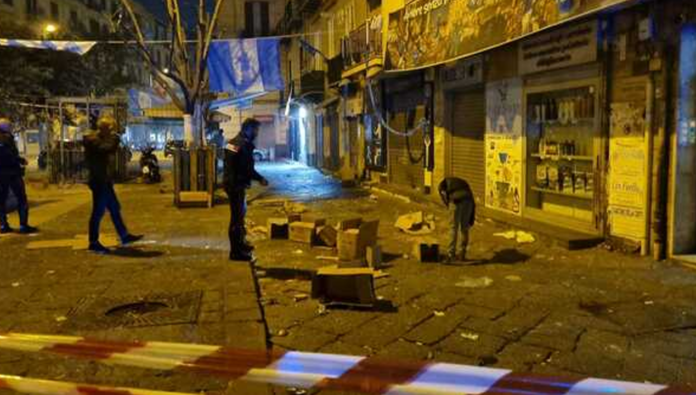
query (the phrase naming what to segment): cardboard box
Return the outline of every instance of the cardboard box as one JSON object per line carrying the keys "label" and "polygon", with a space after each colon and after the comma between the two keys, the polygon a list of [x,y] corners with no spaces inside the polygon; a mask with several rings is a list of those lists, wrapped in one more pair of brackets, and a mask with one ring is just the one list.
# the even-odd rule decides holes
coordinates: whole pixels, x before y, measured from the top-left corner
{"label": "cardboard box", "polygon": [[336,229],[329,225],[325,225],[327,226],[322,226],[317,229],[317,239],[323,243],[323,245],[330,247],[335,247],[337,243],[337,239],[338,235]]}
{"label": "cardboard box", "polygon": [[342,269],[336,267],[320,268],[312,279],[312,298],[319,299],[321,303],[329,305],[342,305],[372,307],[376,300],[374,289],[374,271],[368,268],[360,269]]}
{"label": "cardboard box", "polygon": [[289,239],[293,241],[309,244],[313,244],[316,227],[314,223],[294,222],[289,225],[290,230],[289,233]]}
{"label": "cardboard box", "polygon": [[337,241],[338,245],[338,256],[340,260],[350,261],[362,258],[363,254],[360,247],[360,233],[359,229],[350,229],[348,230],[338,232],[338,237]]}
{"label": "cardboard box", "polygon": [[327,223],[325,219],[312,214],[301,214],[301,222],[310,223],[314,223],[316,227],[323,226]]}
{"label": "cardboard box", "polygon": [[376,245],[366,246],[366,263],[368,267],[376,269],[380,268],[382,265],[382,253],[381,246]]}
{"label": "cardboard box", "polygon": [[269,239],[289,239],[289,223],[287,218],[269,218],[267,222],[268,234]]}
{"label": "cardboard box", "polygon": [[417,261],[425,263],[428,262],[436,263],[439,262],[439,245],[435,243],[431,244],[419,242],[414,245],[414,255]]}
{"label": "cardboard box", "polygon": [[341,221],[339,221],[337,227],[338,230],[342,231],[350,229],[358,229],[362,223],[362,218],[350,218],[352,219],[348,219]]}
{"label": "cardboard box", "polygon": [[289,214],[287,214],[287,220],[289,224],[296,222],[301,222],[301,214],[291,213]]}
{"label": "cardboard box", "polygon": [[376,245],[378,240],[379,220],[375,220],[371,221],[367,221],[362,223],[359,228],[360,232],[360,239],[361,247],[364,248],[364,247]]}

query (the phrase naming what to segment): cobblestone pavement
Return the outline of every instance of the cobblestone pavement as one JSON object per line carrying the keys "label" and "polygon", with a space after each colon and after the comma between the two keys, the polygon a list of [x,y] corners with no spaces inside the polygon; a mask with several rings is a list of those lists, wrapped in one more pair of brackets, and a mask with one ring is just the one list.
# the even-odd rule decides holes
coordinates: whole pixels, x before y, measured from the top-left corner
{"label": "cobblestone pavement", "polygon": [[[380,243],[386,253],[389,277],[376,280],[376,291],[383,304],[394,307],[374,310],[321,309],[317,302],[297,297],[311,292],[307,273],[335,262],[316,259],[336,252],[285,241],[257,240],[258,266],[265,268],[266,278],[261,279],[266,315],[274,346],[285,349],[418,359],[509,368],[516,371],[589,375],[595,377],[696,385],[696,308],[694,304],[696,273],[674,262],[656,262],[634,255],[627,255],[598,248],[572,252],[555,247],[553,242],[537,235],[534,243],[522,244],[493,235],[509,229],[505,226],[480,217],[472,233],[471,254],[474,264],[455,266],[418,263],[409,256],[414,242],[420,238],[400,233],[393,225],[399,215],[419,210],[436,215],[437,229],[427,240],[446,243],[446,211],[444,206],[426,202],[411,203],[380,193],[359,195],[352,193],[347,197],[305,202],[308,212],[331,222],[355,216],[380,220]],[[260,225],[269,217],[278,216],[278,208],[264,206],[262,200],[250,206],[249,217]],[[276,187],[275,194],[293,198],[293,183],[278,188],[280,173],[267,172]],[[314,183],[333,183],[316,172]],[[465,280],[478,287],[464,287]],[[300,187],[305,191],[309,184],[305,181]]]}
{"label": "cobblestone pavement", "polygon": [[[376,290],[381,300],[378,310],[322,309],[316,301],[303,297],[310,293],[310,273],[332,262],[316,258],[336,253],[287,241],[267,240],[262,232],[249,232],[256,245],[264,312],[274,348],[378,356],[512,368],[518,371],[575,374],[627,380],[696,385],[696,309],[692,302],[696,294],[696,273],[673,262],[659,262],[598,248],[571,252],[554,247],[554,243],[537,235],[534,243],[522,244],[493,235],[508,228],[480,217],[472,233],[471,254],[475,264],[456,266],[418,263],[409,256],[416,237],[400,233],[392,226],[399,215],[419,210],[436,215],[436,232],[426,237],[431,241],[446,242],[445,207],[426,202],[407,203],[400,199],[362,189],[344,190],[337,182],[315,170],[289,164],[265,164],[259,170],[270,178],[273,188],[254,187],[249,194],[250,229],[281,213],[278,206],[265,204],[271,199],[287,198],[301,200],[309,212],[332,222],[353,216],[380,220],[380,240],[386,257],[388,277],[376,279]],[[83,334],[105,338],[196,342],[264,349],[266,338],[250,266],[227,261],[226,230],[230,212],[224,203],[212,209],[173,209],[169,183],[159,186],[127,185],[118,188],[127,222],[134,232],[148,234],[146,243],[113,256],[99,257],[71,249],[26,250],[28,241],[72,238],[85,234],[89,205],[69,198],[47,198],[53,190],[32,191],[35,201],[49,200],[62,210],[57,216],[38,206],[33,213],[43,219],[41,235],[31,238],[15,236],[0,239],[3,274],[0,278],[0,331]],[[244,394],[269,393],[284,394],[286,390],[181,375],[103,366],[99,364],[1,351],[0,373],[169,390],[223,392]],[[144,314],[139,323],[114,324],[124,310],[116,308],[141,299],[177,306],[177,299],[192,295],[199,301],[197,314]],[[112,231],[107,216],[102,231]]]}
{"label": "cobblestone pavement", "polygon": [[[221,245],[226,236],[227,208],[178,210],[173,207],[171,193],[161,193],[162,186],[126,185],[117,187],[126,221],[132,232],[147,234],[147,241],[135,247],[117,250],[115,255],[99,256],[66,248],[27,250],[27,243],[31,241],[70,239],[86,233],[90,208],[88,190],[83,186],[70,187],[69,191],[34,186],[28,190],[33,204],[32,214],[43,231],[34,237],[11,236],[0,239],[0,255],[3,274],[0,278],[0,331],[52,334],[83,335],[104,339],[133,340],[153,340],[226,345],[261,350],[266,349],[266,336],[250,265],[228,262],[226,251],[210,246]],[[81,382],[187,392],[271,393],[267,386],[237,383],[186,374],[173,374],[141,369],[108,366],[90,362],[0,350],[0,373]],[[108,214],[102,224],[102,233],[114,233]],[[140,302],[150,302],[146,305],[136,305]]]}

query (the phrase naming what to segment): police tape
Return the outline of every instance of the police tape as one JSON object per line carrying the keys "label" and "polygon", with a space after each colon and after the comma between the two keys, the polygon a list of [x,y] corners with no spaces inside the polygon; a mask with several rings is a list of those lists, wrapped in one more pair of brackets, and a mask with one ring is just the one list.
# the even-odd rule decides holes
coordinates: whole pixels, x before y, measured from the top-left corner
{"label": "police tape", "polygon": [[130,342],[97,340],[78,337],[22,334],[0,334],[0,348],[24,351],[50,353],[99,361],[108,364],[209,374],[233,380],[237,379],[292,387],[339,390],[371,394],[461,394],[560,394],[581,395],[608,394],[663,395],[696,394],[691,389],[652,384],[626,382],[593,378],[516,373],[506,369],[480,367],[430,362],[403,362],[377,358],[287,351],[253,351],[219,346],[156,342]]}
{"label": "police tape", "polygon": [[58,381],[46,380],[5,375],[0,375],[0,389],[11,390],[20,393],[39,395],[194,395],[192,394],[178,393],[130,388],[87,385]]}

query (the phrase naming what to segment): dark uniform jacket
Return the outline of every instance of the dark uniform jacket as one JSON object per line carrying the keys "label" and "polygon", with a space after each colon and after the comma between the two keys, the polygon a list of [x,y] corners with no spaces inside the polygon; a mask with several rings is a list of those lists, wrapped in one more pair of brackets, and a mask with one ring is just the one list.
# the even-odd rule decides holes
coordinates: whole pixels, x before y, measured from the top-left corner
{"label": "dark uniform jacket", "polygon": [[23,166],[27,162],[22,158],[21,158],[12,133],[0,132],[0,177],[10,177],[21,176],[23,173]]}
{"label": "dark uniform jacket", "polygon": [[261,182],[265,179],[255,170],[255,166],[253,154],[255,148],[254,144],[243,137],[241,133],[229,141],[225,148],[224,186],[227,191],[245,189],[250,188],[252,180]]}
{"label": "dark uniform jacket", "polygon": [[83,143],[85,150],[85,158],[87,167],[89,171],[89,182],[99,184],[113,182],[113,169],[112,165],[114,156],[118,149],[120,144],[120,138],[117,134],[113,134],[103,137],[96,133],[91,133],[85,136]]}
{"label": "dark uniform jacket", "polygon": [[472,215],[468,225],[473,225],[475,221],[475,202],[473,193],[469,185],[465,180],[455,177],[447,177],[439,184],[438,189],[440,195],[446,206],[451,202],[458,204],[465,202],[473,206]]}

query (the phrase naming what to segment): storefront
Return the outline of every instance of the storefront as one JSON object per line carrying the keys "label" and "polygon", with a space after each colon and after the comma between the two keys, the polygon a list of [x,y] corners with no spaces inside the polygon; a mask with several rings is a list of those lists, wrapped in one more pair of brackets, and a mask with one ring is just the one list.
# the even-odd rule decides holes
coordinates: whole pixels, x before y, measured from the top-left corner
{"label": "storefront", "polygon": [[384,80],[385,97],[385,118],[390,127],[399,132],[403,132],[416,129],[412,134],[406,135],[390,133],[387,138],[389,179],[390,183],[403,185],[420,190],[424,190],[424,176],[432,139],[432,127],[416,127],[430,117],[432,110],[432,96],[425,93],[432,90],[432,85],[425,82],[422,73],[414,73],[404,77]]}
{"label": "storefront", "polygon": [[445,97],[445,124],[448,132],[445,139],[446,149],[446,175],[464,179],[470,184],[477,203],[482,204],[485,198],[485,149],[484,144],[486,124],[486,111],[485,88],[483,81],[483,57],[476,57],[458,62],[441,70],[441,79]]}
{"label": "storefront", "polygon": [[[603,225],[600,220],[603,211],[600,187],[603,182],[601,155],[603,149],[602,122],[599,109],[602,88],[597,53],[598,21],[590,20],[540,34],[519,43],[519,69],[523,77],[524,162],[524,207],[521,212],[526,217],[581,231],[599,234],[603,232]],[[518,199],[518,190],[506,191],[512,195],[513,205]]]}

